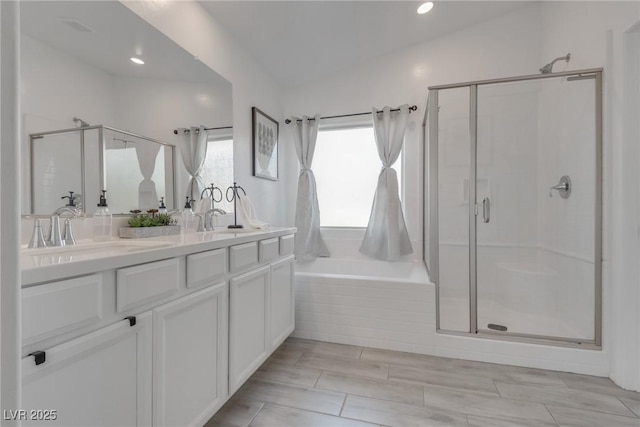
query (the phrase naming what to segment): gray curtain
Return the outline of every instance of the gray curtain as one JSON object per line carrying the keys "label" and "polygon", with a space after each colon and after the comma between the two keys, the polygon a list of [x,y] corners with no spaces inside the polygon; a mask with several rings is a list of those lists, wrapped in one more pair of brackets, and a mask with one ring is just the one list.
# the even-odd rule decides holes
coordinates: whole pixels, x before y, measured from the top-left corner
{"label": "gray curtain", "polygon": [[184,166],[191,177],[186,190],[186,195],[195,200],[199,200],[201,192],[204,188],[203,178],[200,174],[205,163],[208,140],[208,135],[203,125],[198,128],[192,126],[189,133],[185,135],[182,128],[178,130],[181,137],[180,151]]}
{"label": "gray curtain", "polygon": [[295,251],[298,262],[309,262],[318,257],[329,257],[329,252],[320,232],[320,213],[317,198],[316,183],[311,167],[317,138],[320,115],[316,115],[312,121],[305,115],[302,120],[293,117],[288,127],[291,133],[300,166],[296,204],[295,224],[297,231],[295,238]]}
{"label": "gray curtain", "polygon": [[390,107],[386,107],[379,113],[373,108],[373,119],[375,138],[379,156],[382,162],[382,169],[379,176],[369,221],[363,241],[360,248],[360,252],[371,257],[392,262],[402,256],[407,255],[413,252],[406,227],[399,196],[397,172],[391,167],[398,158],[401,151],[410,113],[408,105],[403,105],[396,111],[392,112]]}

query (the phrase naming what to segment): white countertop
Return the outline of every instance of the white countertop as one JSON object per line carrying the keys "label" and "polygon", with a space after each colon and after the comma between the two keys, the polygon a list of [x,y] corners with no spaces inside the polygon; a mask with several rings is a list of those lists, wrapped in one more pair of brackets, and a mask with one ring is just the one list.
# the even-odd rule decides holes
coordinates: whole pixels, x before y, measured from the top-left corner
{"label": "white countertop", "polygon": [[267,230],[244,230],[238,233],[228,232],[201,232],[152,238],[136,239],[115,239],[105,242],[80,241],[77,245],[58,248],[32,249],[21,248],[22,287],[71,277],[186,255],[248,242],[295,233],[296,227],[273,227]]}

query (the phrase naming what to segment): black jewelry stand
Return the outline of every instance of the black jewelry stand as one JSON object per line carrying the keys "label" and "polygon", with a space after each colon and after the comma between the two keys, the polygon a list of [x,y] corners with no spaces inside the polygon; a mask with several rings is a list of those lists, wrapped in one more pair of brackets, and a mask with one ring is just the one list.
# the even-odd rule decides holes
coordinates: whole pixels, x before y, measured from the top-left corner
{"label": "black jewelry stand", "polygon": [[[236,229],[243,228],[243,225],[237,224],[237,199],[239,196],[238,190],[242,190],[242,191],[246,197],[246,191],[240,186],[239,187],[235,181],[233,186],[228,187],[226,193],[226,198],[229,203],[233,201],[234,205],[234,224],[227,227],[230,229]],[[231,196],[228,194],[231,189]]]}

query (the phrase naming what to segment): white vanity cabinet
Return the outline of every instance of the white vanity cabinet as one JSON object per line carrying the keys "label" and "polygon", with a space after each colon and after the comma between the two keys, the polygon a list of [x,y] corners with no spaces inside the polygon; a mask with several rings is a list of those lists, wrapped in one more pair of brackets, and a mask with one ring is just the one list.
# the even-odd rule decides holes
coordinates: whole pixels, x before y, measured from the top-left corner
{"label": "white vanity cabinet", "polygon": [[22,387],[22,408],[26,411],[21,425],[56,426],[151,426],[151,401],[152,376],[151,353],[151,312],[135,316],[135,324],[129,319],[122,320],[112,325],[26,357],[22,361],[23,382]]}
{"label": "white vanity cabinet", "polygon": [[153,310],[153,362],[154,370],[153,409],[153,426],[201,426],[223,405],[227,397],[228,309],[228,288],[225,281],[171,302]]}
{"label": "white vanity cabinet", "polygon": [[235,392],[267,358],[270,349],[269,334],[269,288],[270,266],[264,266],[230,279],[230,323],[229,346],[229,388],[231,393]]}
{"label": "white vanity cabinet", "polygon": [[231,279],[230,284],[229,388],[231,393],[235,392],[282,342],[293,332],[294,326],[295,301],[293,271],[295,257],[291,255],[267,265],[255,269]]}
{"label": "white vanity cabinet", "polygon": [[293,332],[295,325],[295,304],[294,281],[294,265],[295,257],[292,255],[271,264],[271,271],[269,307],[270,317],[270,330],[271,348],[276,348]]}
{"label": "white vanity cabinet", "polygon": [[[228,239],[226,244],[182,244],[174,251],[159,251],[152,256],[128,257],[119,262],[107,259],[92,260],[93,264],[66,264],[63,274],[44,275],[38,271],[31,273],[42,279],[27,284],[23,291],[24,320],[22,406],[27,418],[23,425],[90,426],[203,426],[293,330],[294,313],[292,236],[293,228],[284,230]],[[109,267],[97,270],[105,261]]]}

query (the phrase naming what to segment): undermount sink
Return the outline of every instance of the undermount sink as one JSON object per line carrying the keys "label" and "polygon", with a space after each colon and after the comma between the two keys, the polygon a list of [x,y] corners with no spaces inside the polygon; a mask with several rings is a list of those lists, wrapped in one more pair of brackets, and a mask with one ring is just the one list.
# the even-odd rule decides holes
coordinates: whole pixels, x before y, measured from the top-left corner
{"label": "undermount sink", "polygon": [[163,248],[172,246],[172,243],[156,242],[130,241],[117,240],[117,241],[82,243],[81,244],[58,247],[38,248],[29,249],[27,248],[22,248],[22,256],[42,257],[44,256],[67,257],[82,257],[82,258],[114,255],[130,253]]}

